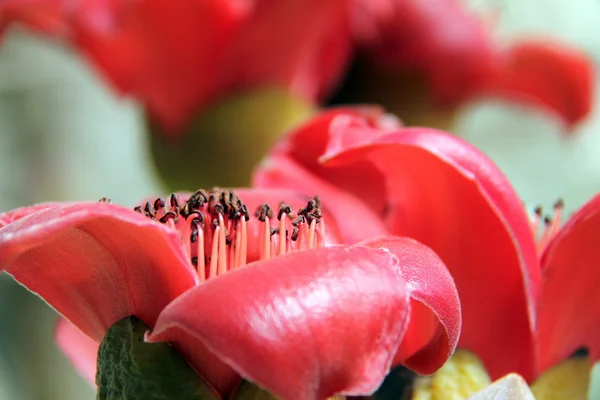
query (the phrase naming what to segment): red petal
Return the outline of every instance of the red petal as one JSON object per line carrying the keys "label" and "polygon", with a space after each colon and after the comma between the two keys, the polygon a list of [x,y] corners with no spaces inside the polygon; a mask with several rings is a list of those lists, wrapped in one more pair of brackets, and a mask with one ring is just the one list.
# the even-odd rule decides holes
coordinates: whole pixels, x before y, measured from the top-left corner
{"label": "red petal", "polygon": [[[537,257],[526,214],[516,194],[499,170],[479,151],[456,137],[434,129],[412,128],[367,140],[353,142],[331,139],[332,146],[322,160],[324,165],[347,166],[350,174],[353,163],[368,160],[378,167],[385,177],[389,210],[384,216],[392,233],[417,239],[438,253],[453,275],[459,292],[463,309],[463,331],[460,345],[471,349],[482,358],[493,377],[516,371],[529,378],[533,375],[532,357],[533,347],[534,305],[539,293],[540,275]],[[370,190],[368,181],[363,190]]]}
{"label": "red petal", "polygon": [[84,334],[64,318],[60,318],[58,321],[55,334],[57,344],[70,361],[74,367],[91,385],[95,386],[95,380],[97,364],[97,356],[99,344]]}
{"label": "red petal", "polygon": [[60,0],[5,0],[0,6],[0,35],[4,31],[9,24],[16,22],[24,23],[28,27],[45,33],[54,34],[61,34],[66,32],[67,28],[67,22],[63,13],[63,7]]}
{"label": "red petal", "polygon": [[597,239],[600,235],[600,195],[598,195],[576,212],[547,247],[542,257],[543,273],[543,283],[538,322],[540,366],[541,372],[569,356],[578,349],[585,347],[589,350],[592,363],[600,360],[600,298],[598,294],[598,282],[600,282],[600,250]]}
{"label": "red petal", "polygon": [[555,43],[533,42],[524,42],[513,46],[505,55],[505,60],[496,79],[490,83],[489,91],[493,94],[498,94],[514,98],[518,98],[537,104],[553,111],[562,117],[568,125],[573,125],[586,117],[591,109],[593,97],[594,77],[594,63],[585,55],[572,48],[561,46]]}
{"label": "red petal", "polygon": [[271,188],[287,188],[301,190],[307,194],[318,194],[323,203],[325,209],[332,215],[331,219],[339,230],[344,243],[352,244],[365,239],[386,234],[387,230],[377,214],[376,214],[359,198],[338,188],[322,179],[306,171],[289,158],[280,156],[273,156],[260,166],[254,175],[253,186]]}
{"label": "red petal", "polygon": [[316,100],[329,93],[340,78],[349,58],[351,49],[351,40],[347,17],[347,0],[331,0],[324,2],[320,0],[258,0],[251,16],[235,39],[225,66],[227,78],[230,85],[238,89],[253,88],[259,85],[279,85],[289,89],[294,93],[307,99]]}
{"label": "red petal", "polygon": [[211,101],[224,84],[220,76],[226,49],[248,10],[244,2],[235,0],[180,0],[167,4],[161,0],[146,0],[121,3],[108,32],[103,32],[82,17],[77,24],[77,41],[79,46],[90,55],[113,84],[123,91],[135,93],[166,128],[173,135],[186,124],[194,111]]}
{"label": "red petal", "polygon": [[381,63],[389,69],[401,72],[407,69],[421,71],[430,81],[432,93],[437,101],[446,104],[454,104],[473,94],[493,75],[496,58],[493,41],[483,21],[475,15],[468,12],[462,1],[452,0],[440,0],[433,2],[417,0],[359,0],[353,2],[354,8],[353,13],[354,31],[360,43]]}
{"label": "red petal", "polygon": [[[110,204],[96,203],[73,203],[38,209],[27,208],[32,213],[0,228],[0,270],[5,270],[30,290],[38,294],[82,331],[96,341],[100,341],[107,329],[115,322],[127,316],[134,314],[148,324],[153,325],[160,311],[173,299],[194,285],[197,279],[195,273],[186,257],[178,235],[175,231],[126,208]],[[22,210],[15,210],[12,214],[23,214]]]}
{"label": "red petal", "polygon": [[451,356],[457,344],[461,330],[461,309],[458,294],[452,277],[441,259],[430,249],[411,238],[384,237],[366,241],[360,244],[371,247],[387,249],[398,258],[402,276],[406,281],[412,302],[411,307],[410,324],[395,359],[395,363],[402,363],[422,374],[432,374],[444,364]]}
{"label": "red petal", "polygon": [[[321,399],[340,393],[355,395],[372,393],[379,386],[389,369],[408,322],[409,300],[405,282],[398,270],[398,260],[389,252],[360,246],[346,247],[341,246],[292,253],[256,263],[219,277],[190,291],[171,304],[161,315],[150,339],[154,341],[171,341],[191,349],[206,346],[244,377],[263,387],[279,398],[294,399]],[[201,374],[211,367],[202,359],[195,359],[192,354],[187,357]]]}

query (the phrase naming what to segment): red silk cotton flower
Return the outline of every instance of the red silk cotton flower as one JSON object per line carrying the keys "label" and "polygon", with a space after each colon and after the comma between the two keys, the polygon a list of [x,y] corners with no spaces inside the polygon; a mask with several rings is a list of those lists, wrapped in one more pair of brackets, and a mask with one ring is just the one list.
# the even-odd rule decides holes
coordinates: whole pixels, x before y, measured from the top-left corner
{"label": "red silk cotton flower", "polygon": [[[434,252],[412,239],[384,236],[353,245],[336,245],[341,241],[338,220],[318,198],[310,199],[285,190],[242,189],[203,191],[184,196],[173,195],[168,202],[158,199],[132,210],[102,201],[98,203],[52,203],[19,209],[0,215],[0,268],[40,296],[64,316],[57,329],[57,341],[85,377],[94,376],[97,344],[112,324],[129,315],[135,315],[154,329],[147,341],[168,341],[221,396],[227,396],[244,377],[279,397],[289,399],[322,399],[336,394],[365,395],[376,390],[391,367],[402,363],[420,373],[434,373],[447,359],[456,347],[461,323],[458,295],[450,274]],[[369,224],[368,217],[346,205],[347,219]],[[281,204],[274,211],[267,204]]]}
{"label": "red silk cotton flower", "polygon": [[517,41],[504,48],[493,39],[491,25],[469,11],[461,0],[420,1],[416,0],[353,0],[353,32],[359,47],[388,70],[399,72],[409,70],[422,72],[428,82],[434,100],[440,105],[453,106],[463,101],[483,96],[504,98],[510,101],[520,101],[542,107],[560,116],[568,126],[572,126],[584,118],[590,111],[592,106],[594,66],[585,54],[549,39]]}
{"label": "red silk cotton flower", "polygon": [[[520,201],[510,184],[491,161],[469,144],[444,132],[427,128],[408,128],[400,126],[374,108],[332,110],[324,112],[284,138],[255,172],[254,184],[261,187],[286,186],[300,188],[308,193],[318,190],[324,202],[339,198],[363,208],[362,214],[379,219],[380,225],[372,229],[385,229],[390,233],[414,238],[432,248],[444,261],[454,278],[461,302],[463,325],[459,346],[476,352],[494,379],[514,371],[531,381],[538,375],[581,348],[589,349],[592,363],[600,359],[599,325],[600,305],[595,287],[600,280],[600,254],[595,239],[600,232],[600,194],[584,206],[560,230],[561,204],[557,203],[556,216],[536,242],[541,212],[531,225]],[[343,237],[347,244],[364,240],[373,232],[358,227],[353,220],[340,218],[347,211],[342,208],[333,208],[332,212],[341,223]]]}
{"label": "red silk cotton flower", "polygon": [[[194,115],[213,103],[234,94],[253,89],[276,87],[285,89],[304,100],[317,101],[330,91],[339,79],[350,55],[351,45],[346,0],[319,1],[271,0],[181,0],[174,2],[158,0],[88,0],[75,2],[60,0],[28,0],[24,2],[9,0],[8,5],[0,5],[0,28],[12,21],[23,21],[38,29],[45,18],[62,24],[66,35],[99,69],[120,92],[133,95],[145,104],[156,121],[160,123],[167,134],[174,136],[185,128]],[[55,34],[57,29],[43,29]]]}

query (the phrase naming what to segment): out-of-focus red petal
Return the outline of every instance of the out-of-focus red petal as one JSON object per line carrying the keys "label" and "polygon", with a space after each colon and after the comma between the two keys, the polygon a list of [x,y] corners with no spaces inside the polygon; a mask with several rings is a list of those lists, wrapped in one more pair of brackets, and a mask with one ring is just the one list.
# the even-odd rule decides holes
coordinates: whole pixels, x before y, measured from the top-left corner
{"label": "out-of-focus red petal", "polygon": [[228,84],[239,89],[251,88],[257,85],[279,85],[289,89],[297,95],[310,100],[317,100],[328,94],[340,78],[349,58],[351,50],[351,40],[348,19],[347,0],[331,0],[324,2],[320,0],[307,0],[300,2],[293,0],[257,0],[255,8],[234,41],[225,66]]}
{"label": "out-of-focus red petal", "polygon": [[[361,142],[330,140],[333,145],[321,159],[325,167],[331,164],[351,166],[355,161],[364,162],[368,160],[382,171],[387,189],[388,211],[383,215],[392,233],[417,239],[434,250],[442,259],[454,277],[461,300],[463,315],[463,328],[460,345],[473,351],[482,358],[494,378],[515,370],[527,378],[533,378],[533,332],[535,316],[534,305],[539,295],[540,277],[539,265],[526,214],[517,195],[505,178],[489,159],[473,147],[452,135],[436,130],[424,128],[409,128]],[[368,181],[363,190],[369,190]]]}
{"label": "out-of-focus red petal", "polygon": [[402,276],[406,280],[411,299],[411,312],[409,325],[398,353],[395,358],[395,363],[401,363],[412,369],[424,374],[432,374],[444,364],[452,354],[458,342],[461,329],[461,308],[457,291],[452,276],[442,261],[433,251],[422,244],[410,238],[390,237],[383,237],[369,240],[360,244],[371,247],[386,249],[397,257]]}
{"label": "out-of-focus red petal", "polygon": [[502,64],[495,79],[490,82],[488,89],[492,95],[498,95],[525,100],[546,108],[558,114],[570,126],[578,122],[588,115],[592,106],[594,82],[594,66],[591,60],[582,53],[574,49],[551,42],[522,42],[513,46],[503,55]]}
{"label": "out-of-focus red petal", "polygon": [[4,31],[9,24],[17,22],[25,24],[29,28],[45,33],[52,34],[64,34],[67,30],[67,22],[64,15],[63,10],[62,0],[5,0],[0,6],[0,34]]}
{"label": "out-of-focus red petal", "polygon": [[[339,393],[351,395],[368,394],[376,390],[388,371],[408,323],[409,301],[406,283],[399,272],[397,258],[387,251],[360,246],[339,246],[292,253],[252,264],[209,281],[188,292],[169,305],[160,316],[150,340],[186,343],[188,348],[195,348],[197,344],[206,346],[241,375],[263,387],[279,398],[294,399],[320,399]],[[201,373],[210,367],[205,360],[185,356]]]}
{"label": "out-of-focus red petal", "polygon": [[496,59],[493,41],[483,21],[475,15],[469,12],[461,1],[455,0],[422,1],[418,0],[355,0],[353,4],[353,28],[358,41],[366,51],[370,53],[385,67],[401,72],[408,69],[422,72],[430,82],[432,94],[438,102],[451,105],[463,100],[474,93],[493,76]]}
{"label": "out-of-focus red petal", "polygon": [[108,328],[115,322],[129,315],[135,315],[152,326],[161,310],[173,299],[197,283],[195,272],[186,257],[178,235],[175,231],[126,208],[111,204],[82,202],[38,209],[28,208],[32,213],[26,216],[18,209],[12,213],[22,217],[0,228],[0,270],[4,270],[30,290],[38,294],[67,319],[94,340],[100,341]]}
{"label": "out-of-focus red petal", "polygon": [[308,194],[319,195],[325,209],[329,211],[333,221],[339,230],[343,243],[352,244],[365,239],[386,234],[387,229],[377,214],[372,211],[362,199],[337,187],[317,176],[310,173],[302,168],[291,159],[284,156],[272,156],[259,167],[253,177],[253,185],[258,187],[269,188],[283,187],[298,190]]}
{"label": "out-of-focus red petal", "polygon": [[97,356],[99,344],[84,334],[68,321],[64,318],[60,318],[57,324],[55,334],[56,341],[58,346],[70,361],[74,367],[84,379],[94,386],[97,366]]}
{"label": "out-of-focus red petal", "polygon": [[144,101],[152,113],[167,129],[167,133],[175,134],[185,125],[193,112],[214,98],[223,85],[220,75],[226,49],[248,11],[247,2],[240,0],[180,0],[167,4],[161,0],[144,0],[124,3],[119,10],[118,18],[108,32],[103,32],[90,25],[86,19],[78,20],[76,42],[83,50],[88,53],[115,86],[125,92],[131,92]]}
{"label": "out-of-focus red petal", "polygon": [[597,239],[600,235],[600,195],[597,195],[572,216],[547,247],[542,256],[543,285],[538,318],[540,372],[568,357],[577,350],[584,347],[588,349],[592,363],[600,360],[600,298],[598,294],[598,284],[600,280],[600,250]]}

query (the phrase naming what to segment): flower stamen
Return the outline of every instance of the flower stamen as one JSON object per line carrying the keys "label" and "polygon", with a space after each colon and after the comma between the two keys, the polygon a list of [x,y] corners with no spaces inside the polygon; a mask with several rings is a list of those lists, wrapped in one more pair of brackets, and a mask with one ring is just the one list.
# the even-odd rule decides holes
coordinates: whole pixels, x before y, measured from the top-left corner
{"label": "flower stamen", "polygon": [[[180,234],[185,253],[196,271],[201,282],[245,265],[248,261],[249,239],[248,222],[250,218],[246,205],[232,191],[215,189],[208,193],[203,190],[196,191],[183,203],[176,194],[170,196],[167,203],[160,198],[133,209],[149,218],[169,226]],[[267,259],[293,251],[318,248],[325,244],[325,236],[324,225],[318,197],[308,200],[306,207],[300,209],[297,214],[292,213],[291,207],[281,201],[276,217],[268,203],[258,207],[255,213],[258,233],[256,247],[252,247],[260,259]]]}
{"label": "flower stamen", "polygon": [[[554,203],[554,212],[552,216],[547,215],[543,217],[543,210],[541,206],[537,206],[534,210],[534,216],[531,222],[531,227],[533,236],[536,241],[536,246],[539,254],[542,252],[559,231],[561,226],[564,206],[564,201],[560,199]],[[540,228],[543,230],[539,233]]]}

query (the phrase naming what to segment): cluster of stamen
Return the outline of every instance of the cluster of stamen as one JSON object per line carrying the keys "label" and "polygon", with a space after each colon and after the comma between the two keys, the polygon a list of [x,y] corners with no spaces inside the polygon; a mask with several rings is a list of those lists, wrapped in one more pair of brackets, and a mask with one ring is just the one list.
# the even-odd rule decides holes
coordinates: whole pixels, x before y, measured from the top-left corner
{"label": "cluster of stamen", "polygon": [[[180,233],[184,247],[192,265],[197,269],[200,280],[205,280],[242,266],[253,260],[248,260],[249,229],[248,224],[251,218],[246,206],[233,191],[215,189],[209,192],[199,190],[190,196],[187,201],[181,202],[177,194],[172,194],[167,201],[159,198],[142,206],[135,207],[134,210],[158,222],[169,225]],[[290,206],[281,202],[276,215],[268,204],[259,205],[254,214],[255,220],[259,225],[258,249],[260,259],[266,259],[293,251],[316,248],[324,245],[325,228],[318,196],[308,200],[307,205],[294,214]]]}
{"label": "cluster of stamen", "polygon": [[534,210],[534,214],[530,224],[532,231],[533,237],[536,242],[538,251],[540,254],[550,241],[559,231],[563,216],[564,202],[561,198],[555,202],[553,207],[554,211],[552,216],[548,215],[545,215],[541,206],[537,206]]}

